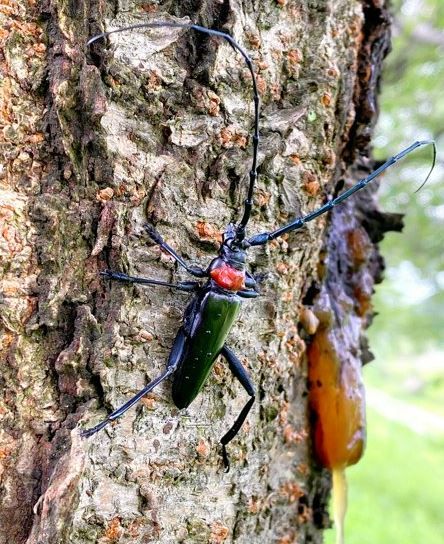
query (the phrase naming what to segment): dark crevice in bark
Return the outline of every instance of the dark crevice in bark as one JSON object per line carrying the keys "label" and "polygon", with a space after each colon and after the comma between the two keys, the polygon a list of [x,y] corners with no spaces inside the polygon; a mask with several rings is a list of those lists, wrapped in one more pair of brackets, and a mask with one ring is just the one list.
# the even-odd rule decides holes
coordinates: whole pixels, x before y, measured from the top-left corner
{"label": "dark crevice in bark", "polygon": [[[96,191],[95,183],[79,172],[88,170],[85,165],[92,165],[99,159],[105,171],[106,158],[103,146],[92,140],[92,134],[99,134],[99,118],[92,122],[91,112],[85,104],[80,78],[73,81],[73,75],[79,67],[74,64],[73,59],[61,53],[66,39],[59,30],[53,7],[48,7],[47,20],[52,15],[49,36],[50,47],[48,55],[48,65],[50,69],[45,86],[38,91],[50,90],[46,120],[50,157],[48,161],[50,172],[42,186],[41,198],[35,201],[29,212],[37,233],[37,252],[40,256],[39,296],[41,309],[45,312],[51,302],[50,281],[56,273],[52,264],[46,260],[47,248],[60,243],[60,249],[71,243],[71,232],[58,232],[59,225],[64,226],[64,210],[58,217],[51,214],[42,204],[48,196],[56,200],[65,195],[75,203],[81,203],[83,198],[90,198]],[[32,495],[23,496],[20,528],[11,541],[24,542],[29,536],[33,521],[32,509],[38,498],[45,492],[58,461],[70,447],[70,431],[77,423],[76,409],[83,402],[65,388],[72,381],[81,377],[68,374],[61,368],[56,368],[54,364],[57,358],[76,342],[76,321],[78,317],[79,302],[70,298],[69,290],[66,299],[56,303],[55,321],[48,323],[45,316],[39,327],[43,345],[47,350],[48,371],[59,395],[60,420],[47,425],[46,436],[39,439],[34,461],[34,483],[30,487]],[[55,97],[58,85],[67,80],[74,90],[71,103],[66,102],[66,111]],[[68,129],[73,139],[71,150],[73,159],[79,163],[76,167],[67,157],[63,131]],[[88,215],[78,218],[87,223],[97,224],[97,205],[84,209]],[[71,2],[68,6],[68,16],[75,17],[79,12],[79,5]],[[76,46],[80,52],[84,47],[84,34],[80,31]],[[94,240],[86,236],[85,241],[92,249]],[[67,173],[74,171],[74,180],[67,178]],[[91,299],[95,297],[95,293],[85,295]],[[59,121],[60,117],[65,125],[63,129]],[[62,267],[65,257],[60,256]],[[99,385],[95,384],[96,389],[100,391]],[[63,198],[60,202],[63,207]]]}
{"label": "dark crevice in bark", "polygon": [[344,150],[343,156],[347,162],[352,163],[357,150],[366,153],[378,115],[377,96],[379,89],[381,74],[381,68],[383,60],[390,50],[390,18],[387,8],[371,0],[363,0],[364,15],[363,38],[358,58],[358,69],[355,90],[353,100],[356,110],[356,116],[355,121],[350,130],[348,140],[349,144]]}

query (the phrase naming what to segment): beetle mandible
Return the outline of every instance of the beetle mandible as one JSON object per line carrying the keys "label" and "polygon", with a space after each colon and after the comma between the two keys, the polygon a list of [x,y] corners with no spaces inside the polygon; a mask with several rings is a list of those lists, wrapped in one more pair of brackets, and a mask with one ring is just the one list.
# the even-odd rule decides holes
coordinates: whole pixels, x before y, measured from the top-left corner
{"label": "beetle mandible", "polygon": [[254,126],[252,140],[252,163],[249,175],[249,186],[242,217],[237,224],[229,224],[225,230],[219,252],[206,269],[190,265],[167,244],[152,226],[146,225],[146,230],[151,239],[174,258],[189,274],[204,281],[185,281],[174,284],[159,280],[130,276],[124,273],[107,270],[100,273],[104,278],[131,284],[162,286],[194,294],[184,313],[183,321],[173,343],[165,371],[124,404],[96,426],[81,431],[82,437],[89,437],[120,417],[144,396],[167,378],[173,375],[172,394],[173,403],[180,409],[188,407],[201,390],[218,356],[224,357],[232,373],[239,381],[250,397],[233,425],[221,439],[222,453],[225,468],[229,471],[229,462],[226,447],[239,431],[255,400],[255,389],[250,377],[239,359],[226,343],[226,339],[238,315],[242,299],[251,299],[259,296],[255,279],[246,269],[246,255],[248,248],[263,245],[285,234],[301,228],[307,223],[327,212],[363,188],[385,170],[417,148],[431,144],[434,150],[432,167],[424,183],[429,177],[434,167],[436,154],[435,143],[431,140],[417,141],[387,161],[369,175],[335,198],[314,211],[298,218],[275,230],[246,237],[246,229],[252,209],[254,188],[258,176],[257,161],[259,138],[259,95],[252,61],[247,53],[229,34],[197,25],[163,21],[137,24],[102,33],[89,40],[88,45],[113,33],[145,28],[170,27],[196,31],[225,39],[244,59],[252,76],[254,109]]}

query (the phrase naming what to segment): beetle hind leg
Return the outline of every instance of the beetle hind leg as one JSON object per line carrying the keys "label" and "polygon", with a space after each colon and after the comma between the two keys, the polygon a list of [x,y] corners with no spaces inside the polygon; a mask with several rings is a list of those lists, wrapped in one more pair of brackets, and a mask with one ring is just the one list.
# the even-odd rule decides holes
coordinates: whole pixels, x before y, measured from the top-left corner
{"label": "beetle hind leg", "polygon": [[229,458],[227,453],[226,446],[238,433],[254,403],[255,399],[255,393],[254,386],[249,375],[238,358],[231,349],[225,346],[222,349],[221,353],[227,361],[230,369],[233,374],[239,381],[251,398],[248,401],[243,408],[237,419],[227,433],[222,437],[220,441],[222,445],[222,455],[226,473],[230,468]]}
{"label": "beetle hind leg", "polygon": [[183,357],[186,338],[185,332],[181,328],[177,334],[172,347],[168,361],[166,370],[157,378],[152,381],[123,405],[114,411],[105,419],[97,425],[91,428],[82,430],[80,433],[83,438],[87,438],[91,436],[102,429],[108,424],[122,416],[123,414],[133,406],[144,396],[176,371]]}

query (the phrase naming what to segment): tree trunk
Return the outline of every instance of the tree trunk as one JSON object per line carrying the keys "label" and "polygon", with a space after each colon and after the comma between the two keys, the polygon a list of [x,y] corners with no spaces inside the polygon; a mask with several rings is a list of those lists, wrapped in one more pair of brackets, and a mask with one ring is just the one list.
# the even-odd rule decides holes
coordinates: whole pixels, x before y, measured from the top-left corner
{"label": "tree trunk", "polygon": [[[176,29],[120,33],[87,49],[86,40],[104,29],[151,20],[190,21],[230,33],[253,57],[262,100],[260,170],[249,234],[271,229],[318,207],[341,188],[372,168],[368,153],[380,67],[388,46],[388,21],[384,1],[317,0],[120,2],[49,0],[41,3],[13,0],[0,6],[2,54],[0,58],[3,131],[1,177],[3,304],[0,470],[0,544],[130,543],[319,543],[329,522],[326,507],[330,485],[329,475],[313,462],[308,421],[305,347],[308,336],[297,323],[331,274],[339,292],[347,294],[359,328],[352,333],[355,356],[362,350],[361,330],[369,322],[369,306],[359,310],[359,286],[367,302],[382,265],[373,244],[392,223],[377,211],[370,191],[347,202],[330,218],[324,215],[305,229],[249,253],[249,269],[261,277],[261,299],[246,302],[228,341],[250,372],[258,392],[257,401],[239,436],[229,445],[233,468],[224,474],[218,444],[246,401],[246,394],[220,359],[203,391],[189,408],[179,412],[172,403],[169,382],[160,386],[116,424],[88,439],[80,439],[78,426],[92,426],[162,372],[188,297],[162,288],[129,287],[104,281],[97,274],[106,268],[169,281],[190,279],[148,240],[142,225],[148,221],[189,261],[205,266],[215,255],[224,226],[239,219],[250,167],[253,112],[251,80],[242,59],[223,41]],[[357,263],[348,250],[353,232],[366,239],[364,260]],[[349,332],[355,322],[343,323]]]}

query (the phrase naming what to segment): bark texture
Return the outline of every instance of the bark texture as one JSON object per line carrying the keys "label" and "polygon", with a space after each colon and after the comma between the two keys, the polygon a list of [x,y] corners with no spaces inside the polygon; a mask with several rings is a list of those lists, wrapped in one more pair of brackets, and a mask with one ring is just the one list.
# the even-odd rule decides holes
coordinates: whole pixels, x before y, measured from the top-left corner
{"label": "bark texture", "polygon": [[[87,51],[86,40],[104,29],[155,19],[194,22],[231,33],[251,54],[256,68],[262,100],[260,174],[249,233],[270,229],[315,208],[373,166],[366,156],[376,111],[376,90],[382,59],[388,48],[388,20],[383,0],[247,0],[143,1],[9,0],[0,6],[1,180],[0,192],[3,311],[0,417],[0,544],[175,543],[319,543],[329,522],[326,510],[330,477],[312,461],[306,397],[305,341],[309,338],[298,323],[301,315],[306,329],[311,333],[310,307],[328,274],[336,292],[344,293],[352,319],[343,325],[350,332],[355,357],[362,352],[361,330],[367,323],[373,282],[382,267],[373,242],[397,221],[377,213],[371,191],[348,202],[330,218],[324,216],[302,231],[250,252],[251,271],[262,276],[260,300],[247,302],[228,342],[249,369],[258,391],[258,400],[238,438],[229,446],[233,468],[227,475],[222,470],[218,443],[245,403],[245,393],[220,360],[200,397],[184,412],[172,405],[169,384],[164,384],[112,427],[88,440],[80,440],[77,424],[94,424],[162,372],[188,297],[165,290],[107,284],[97,274],[105,267],[165,280],[189,278],[148,241],[141,226],[149,220],[185,258],[205,266],[214,255],[224,227],[239,218],[250,165],[252,118],[251,81],[243,62],[225,42],[174,29],[121,33]],[[364,248],[362,258],[349,248]]]}

